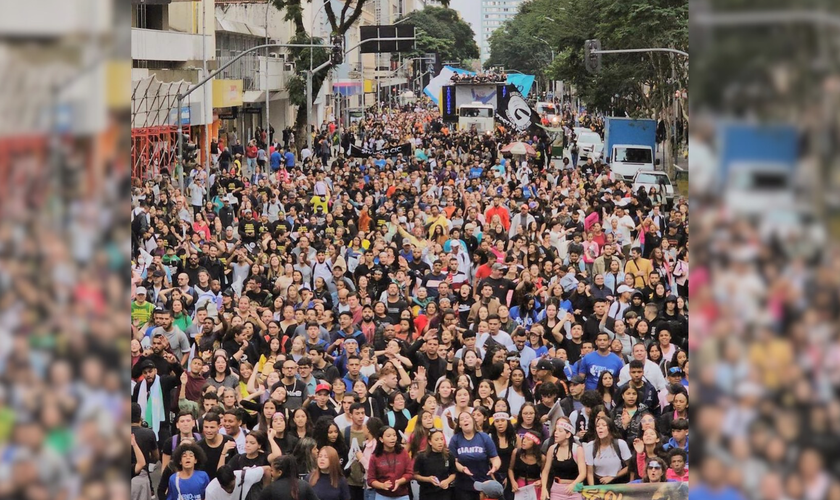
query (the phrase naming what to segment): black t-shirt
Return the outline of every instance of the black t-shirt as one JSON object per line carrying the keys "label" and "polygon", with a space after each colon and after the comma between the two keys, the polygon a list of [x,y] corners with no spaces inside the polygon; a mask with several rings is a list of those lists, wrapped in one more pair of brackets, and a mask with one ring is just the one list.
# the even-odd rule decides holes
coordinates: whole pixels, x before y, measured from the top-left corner
{"label": "black t-shirt", "polygon": [[310,421],[316,422],[321,416],[326,416],[332,418],[336,418],[337,414],[336,410],[328,403],[326,409],[323,409],[318,406],[316,402],[312,401],[309,405],[306,410],[309,415]]}
{"label": "black t-shirt", "polygon": [[572,364],[575,363],[580,359],[581,355],[581,350],[582,342],[579,344],[574,343],[571,339],[566,338],[562,344],[562,348],[566,350],[568,362]]}
{"label": "black t-shirt", "polygon": [[[144,455],[147,464],[152,463],[152,454],[158,450],[158,443],[154,431],[148,428],[142,427],[136,427],[131,427],[131,432]],[[133,466],[137,463],[133,448],[132,450],[131,463],[133,472]]]}
{"label": "black t-shirt", "polygon": [[493,296],[497,298],[502,304],[507,304],[507,296],[509,291],[515,289],[515,286],[511,280],[504,278],[495,279],[491,277],[489,277],[482,280],[477,289],[481,290],[485,283],[490,284],[493,289]]}
{"label": "black t-shirt", "polygon": [[[454,458],[448,454],[438,453],[433,452],[427,453],[424,452],[417,455],[414,464],[414,473],[428,477],[436,477],[440,480],[443,481],[456,471]],[[448,490],[443,490],[439,487],[431,483],[425,482],[420,482],[420,498],[431,498],[431,495],[437,494],[443,491],[450,491]]]}
{"label": "black t-shirt", "polygon": [[[199,469],[207,473],[211,481],[215,478],[218,466],[225,443],[234,439],[229,436],[222,435],[223,438],[218,447],[214,448],[210,447],[206,440],[199,441],[198,445],[204,451],[206,458],[205,462]],[[225,463],[229,463],[237,454],[236,447],[228,452]]]}
{"label": "black t-shirt", "polygon": [[390,300],[386,299],[385,303],[387,310],[387,315],[391,323],[395,325],[399,324],[400,320],[400,313],[408,308],[408,303],[404,300],[400,299],[395,302],[391,302]]}
{"label": "black t-shirt", "polygon": [[280,478],[264,488],[258,500],[292,500],[291,489],[291,481],[298,481],[298,493],[297,500],[318,500],[318,498],[309,484],[305,480],[294,478]]}
{"label": "black t-shirt", "polygon": [[252,459],[247,457],[244,453],[236,455],[228,463],[233,470],[240,470],[248,467],[261,466],[267,466],[269,463],[265,452],[260,451],[257,456],[258,457]]}

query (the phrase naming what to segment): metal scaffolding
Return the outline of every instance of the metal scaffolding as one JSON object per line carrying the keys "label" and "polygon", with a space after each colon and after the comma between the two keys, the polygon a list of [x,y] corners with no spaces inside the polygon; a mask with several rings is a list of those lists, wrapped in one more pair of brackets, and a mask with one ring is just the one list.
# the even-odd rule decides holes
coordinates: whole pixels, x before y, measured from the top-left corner
{"label": "metal scaffolding", "polygon": [[145,179],[160,174],[162,169],[167,169],[172,174],[177,163],[177,143],[179,128],[183,134],[189,134],[190,120],[188,102],[184,103],[182,109],[178,110],[177,94],[186,92],[192,84],[184,81],[165,83],[158,81],[154,75],[144,79],[133,82],[131,102],[131,122],[132,128],[131,139],[132,177]]}

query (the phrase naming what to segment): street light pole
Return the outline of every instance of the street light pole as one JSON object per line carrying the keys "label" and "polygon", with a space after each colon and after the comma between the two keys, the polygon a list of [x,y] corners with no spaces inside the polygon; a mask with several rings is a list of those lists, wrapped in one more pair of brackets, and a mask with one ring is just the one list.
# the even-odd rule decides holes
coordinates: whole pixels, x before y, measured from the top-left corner
{"label": "street light pole", "polygon": [[[266,116],[266,126],[265,130],[266,136],[266,151],[269,150],[268,144],[271,140],[270,125],[270,93],[269,70],[269,49],[267,46],[265,53],[265,90],[266,94],[265,98]],[[265,23],[266,37],[265,42],[268,46],[270,42],[268,29],[269,23],[269,12],[270,2],[266,1]]]}

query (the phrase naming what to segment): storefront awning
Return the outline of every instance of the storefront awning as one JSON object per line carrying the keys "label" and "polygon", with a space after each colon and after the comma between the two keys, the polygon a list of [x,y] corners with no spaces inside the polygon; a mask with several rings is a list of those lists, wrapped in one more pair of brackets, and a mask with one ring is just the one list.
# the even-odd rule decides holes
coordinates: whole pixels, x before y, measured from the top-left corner
{"label": "storefront awning", "polygon": [[216,31],[219,31],[263,38],[266,37],[265,27],[231,20],[218,16],[215,17],[216,25]]}
{"label": "storefront awning", "polygon": [[[244,103],[264,103],[266,98],[265,91],[245,91],[242,99]],[[286,99],[288,98],[287,93],[288,92],[279,91],[275,92],[271,92],[270,101],[274,101]]]}
{"label": "storefront awning", "polygon": [[379,86],[382,87],[394,86],[401,85],[409,83],[408,82],[407,78],[402,78],[396,77],[394,78],[385,78],[379,79]]}

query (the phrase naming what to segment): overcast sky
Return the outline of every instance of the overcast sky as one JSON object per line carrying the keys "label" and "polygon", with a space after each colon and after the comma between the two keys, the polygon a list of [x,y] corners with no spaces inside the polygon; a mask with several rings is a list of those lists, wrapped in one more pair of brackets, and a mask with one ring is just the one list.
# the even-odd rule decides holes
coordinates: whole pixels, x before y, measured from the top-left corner
{"label": "overcast sky", "polygon": [[451,0],[450,7],[459,12],[461,16],[472,28],[475,35],[475,40],[478,45],[478,35],[480,27],[480,4],[481,0]]}

